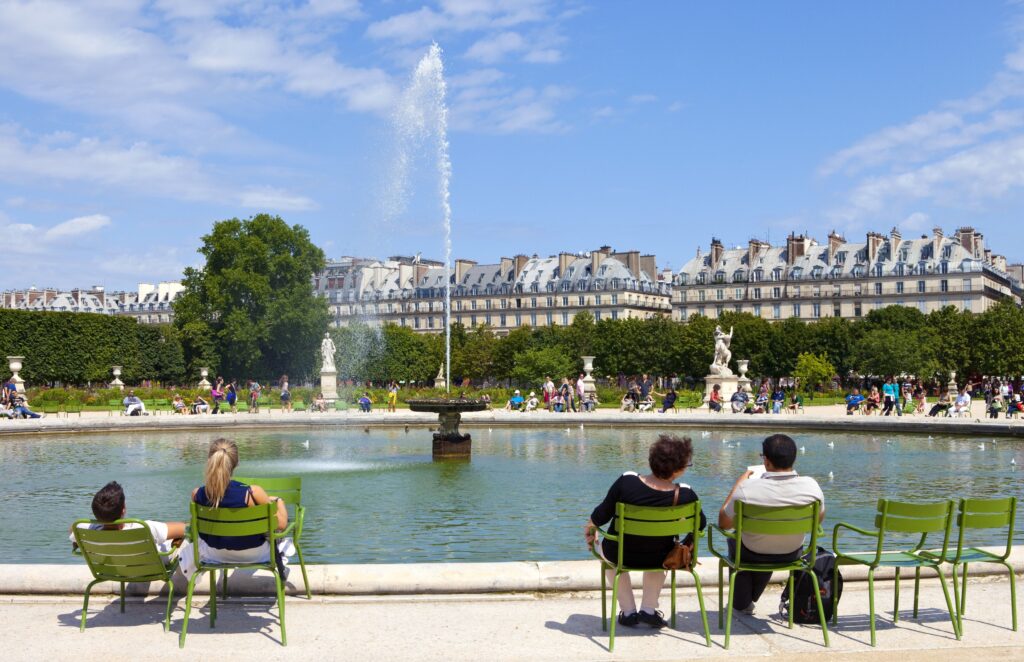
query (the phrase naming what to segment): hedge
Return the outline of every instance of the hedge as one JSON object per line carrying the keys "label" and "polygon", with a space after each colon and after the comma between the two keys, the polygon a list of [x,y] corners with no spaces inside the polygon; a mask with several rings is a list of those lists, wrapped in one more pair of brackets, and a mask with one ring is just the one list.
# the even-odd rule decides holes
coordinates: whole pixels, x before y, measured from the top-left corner
{"label": "hedge", "polygon": [[[132,383],[147,379],[155,381],[180,381],[184,376],[184,359],[181,344],[173,327],[139,325],[135,318],[86,313],[25,311],[2,309],[0,313],[0,358],[12,355],[24,356],[24,366],[20,374],[30,385],[52,384],[79,385],[95,382],[107,383],[112,379],[111,366],[122,365],[122,381]],[[1,366],[0,371],[7,373],[6,366]]]}

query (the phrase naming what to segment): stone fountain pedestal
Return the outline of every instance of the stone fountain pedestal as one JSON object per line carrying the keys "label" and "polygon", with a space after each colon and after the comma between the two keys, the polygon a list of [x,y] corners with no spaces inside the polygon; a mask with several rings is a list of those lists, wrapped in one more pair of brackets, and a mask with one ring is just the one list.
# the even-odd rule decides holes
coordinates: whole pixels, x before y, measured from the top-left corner
{"label": "stone fountain pedestal", "polygon": [[411,400],[407,403],[412,411],[437,413],[439,418],[439,429],[433,434],[432,453],[434,459],[469,459],[471,455],[471,435],[460,433],[461,413],[471,411],[484,411],[487,407],[487,403],[476,400],[454,399],[430,399],[428,400]]}
{"label": "stone fountain pedestal", "polygon": [[709,402],[714,385],[718,384],[720,387],[720,401],[725,408],[733,394],[739,390],[739,378],[734,375],[725,376],[713,375],[709,375],[705,377],[706,389],[704,399],[704,403]]}

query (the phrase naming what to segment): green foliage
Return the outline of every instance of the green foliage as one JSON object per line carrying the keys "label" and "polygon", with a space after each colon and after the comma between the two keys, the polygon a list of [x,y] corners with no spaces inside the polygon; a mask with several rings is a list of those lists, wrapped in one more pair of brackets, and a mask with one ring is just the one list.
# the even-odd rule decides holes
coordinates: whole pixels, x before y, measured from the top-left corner
{"label": "green foliage", "polygon": [[326,300],[313,294],[312,275],[324,268],[324,253],[310,241],[308,231],[299,225],[289,226],[280,217],[262,214],[244,220],[235,218],[215,223],[199,251],[207,259],[202,269],[186,268],[184,277],[185,290],[175,303],[175,324],[181,333],[189,374],[204,364],[227,376],[269,378],[288,372],[296,382],[313,373],[321,338],[328,325],[329,314]]}
{"label": "green foliage", "polygon": [[545,376],[550,376],[554,379],[570,375],[574,368],[574,362],[559,347],[546,347],[526,350],[516,356],[516,362],[511,372],[511,379],[513,384],[521,388],[538,388],[543,384]]}
{"label": "green foliage", "polygon": [[134,318],[85,313],[0,310],[0,356],[20,355],[25,357],[24,368],[20,374],[31,385],[60,383],[74,385],[92,382],[106,383],[112,379],[111,366],[122,365],[122,381],[133,384],[145,379],[164,382],[172,382],[182,379],[184,370],[181,341],[175,329],[168,326],[147,326],[138,324]]}
{"label": "green foliage", "polygon": [[816,355],[809,353],[801,353],[797,359],[794,376],[805,389],[817,390],[824,385],[830,384],[836,373],[835,368],[828,360],[825,355]]}

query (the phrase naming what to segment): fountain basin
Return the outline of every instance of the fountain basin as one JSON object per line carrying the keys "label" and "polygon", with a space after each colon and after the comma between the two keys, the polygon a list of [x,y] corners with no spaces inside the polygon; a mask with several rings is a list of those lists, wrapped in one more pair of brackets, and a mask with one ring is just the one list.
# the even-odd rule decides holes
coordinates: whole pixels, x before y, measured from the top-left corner
{"label": "fountain basin", "polygon": [[439,428],[433,435],[432,453],[434,458],[469,458],[471,454],[471,435],[460,433],[459,428],[462,412],[481,411],[487,409],[488,403],[478,400],[460,398],[456,399],[438,398],[440,399],[419,399],[406,401],[412,411],[437,413],[439,418]]}

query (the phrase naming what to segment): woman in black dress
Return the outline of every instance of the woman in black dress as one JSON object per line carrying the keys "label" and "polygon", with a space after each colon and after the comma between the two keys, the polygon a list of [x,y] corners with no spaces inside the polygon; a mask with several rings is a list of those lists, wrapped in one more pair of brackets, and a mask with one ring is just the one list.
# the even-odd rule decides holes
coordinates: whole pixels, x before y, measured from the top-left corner
{"label": "woman in black dress", "polygon": [[[608,531],[612,534],[616,533],[613,519],[617,502],[635,505],[661,507],[672,506],[677,481],[691,464],[693,451],[691,439],[662,434],[651,446],[649,452],[650,474],[640,475],[635,472],[626,472],[613,483],[603,502],[596,507],[585,527],[585,537],[588,545],[594,545],[596,538],[595,527],[610,523]],[[644,572],[641,608],[637,611],[629,574],[620,575],[618,597],[620,612],[617,620],[621,625],[634,627],[642,623],[658,629],[667,625],[662,613],[657,610],[659,596],[665,581],[666,571]],[[628,536],[623,561],[627,567],[659,567],[675,542],[672,537],[638,537]],[[697,495],[688,485],[680,484],[677,506],[699,500]],[[607,559],[616,559],[618,553],[617,542],[605,539],[601,541],[600,553]],[[606,570],[609,585],[614,579],[614,570]],[[700,529],[705,529],[706,519],[701,511]]]}

